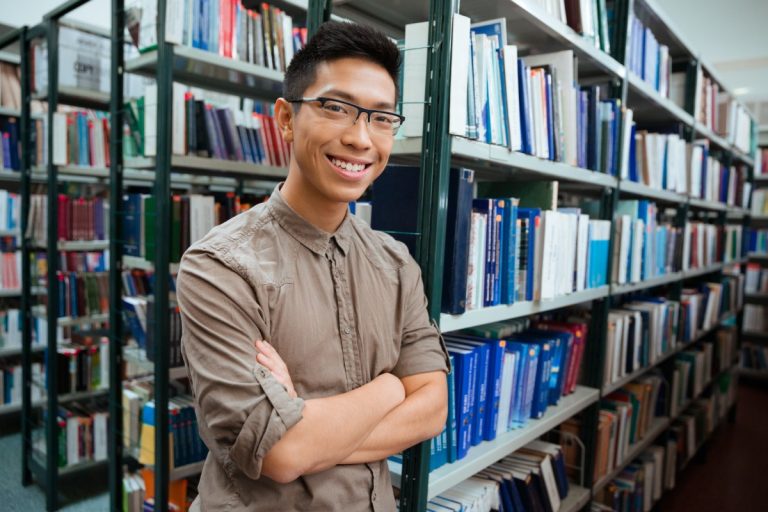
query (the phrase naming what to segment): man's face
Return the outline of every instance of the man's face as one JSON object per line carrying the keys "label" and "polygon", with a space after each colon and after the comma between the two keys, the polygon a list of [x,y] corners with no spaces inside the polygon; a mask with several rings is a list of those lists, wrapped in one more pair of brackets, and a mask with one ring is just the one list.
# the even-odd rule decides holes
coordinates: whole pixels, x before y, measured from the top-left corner
{"label": "man's face", "polygon": [[[329,119],[321,113],[319,102],[302,103],[294,116],[292,131],[293,153],[298,169],[291,169],[300,173],[302,185],[312,190],[304,190],[319,199],[331,202],[344,203],[357,200],[385,168],[392,148],[393,134],[373,129],[368,125],[366,114],[361,114],[354,126],[344,125]],[[358,58],[345,58],[322,63],[317,68],[315,82],[303,93],[306,98],[326,97],[343,100],[365,108],[395,111],[395,86],[392,79],[384,68],[372,62]]]}

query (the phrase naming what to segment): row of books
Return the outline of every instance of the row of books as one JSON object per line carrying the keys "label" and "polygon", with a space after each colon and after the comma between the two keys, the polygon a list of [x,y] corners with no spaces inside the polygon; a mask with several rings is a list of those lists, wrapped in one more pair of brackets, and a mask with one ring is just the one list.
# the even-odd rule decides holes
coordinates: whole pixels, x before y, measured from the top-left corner
{"label": "row of books", "polygon": [[[274,105],[246,101],[240,106],[239,101],[232,97],[223,97],[174,82],[173,92],[172,153],[176,155],[188,155],[253,163],[257,165],[287,166],[290,158],[290,147],[283,139],[274,120]],[[157,86],[151,85],[146,87],[145,96],[128,102],[126,106],[127,116],[124,139],[126,156],[156,156],[156,138]]]}
{"label": "row of books", "polygon": [[746,237],[747,243],[747,251],[751,253],[768,254],[768,229],[761,229],[747,228],[747,233]]}
{"label": "row of books", "polygon": [[700,284],[697,288],[684,288],[681,293],[681,339],[685,342],[692,341],[705,332],[716,327],[730,302],[731,282],[726,278],[722,283],[709,282]]}
{"label": "row of books", "polygon": [[[592,220],[578,208],[557,208],[557,182],[528,182],[524,188],[505,183],[478,183],[477,189],[478,198],[473,199],[474,171],[456,168],[450,170],[446,246],[442,308],[445,313],[461,314],[468,310],[520,301],[543,300],[603,285],[607,283],[608,241],[610,237],[610,221]],[[371,224],[374,229],[389,232],[415,252],[418,212],[419,168],[390,165],[373,186]]]}
{"label": "row of books", "polygon": [[449,377],[449,415],[444,432],[433,441],[434,458],[432,465],[433,470],[445,463],[463,459],[471,447],[492,440],[510,430],[525,426],[529,419],[542,418],[549,405],[556,405],[561,397],[575,391],[588,328],[585,323],[571,322],[537,321],[531,329],[524,329],[524,323],[495,324],[446,336],[446,345],[454,363],[454,370]]}
{"label": "row of books", "polygon": [[720,85],[709,76],[705,76],[703,68],[699,67],[697,71],[696,83],[698,84],[698,88],[695,99],[696,110],[695,117],[697,122],[701,123],[707,128],[715,133],[720,133],[719,129],[721,125],[719,119],[718,99],[721,93]]}
{"label": "row of books", "polygon": [[768,215],[768,189],[758,189],[753,191],[752,196],[752,202],[751,209],[752,215]]}
{"label": "row of books", "polygon": [[[22,368],[21,364],[6,363],[0,366],[0,405],[10,405],[21,404],[23,384],[22,375]],[[43,381],[43,367],[41,363],[37,362],[33,362],[31,366],[31,373],[33,380]],[[43,395],[42,389],[38,386],[33,386],[30,388],[32,401],[36,401],[41,399]]]}
{"label": "row of books", "polygon": [[764,268],[758,263],[748,263],[746,267],[745,278],[745,293],[768,293],[768,268]]}
{"label": "row of books", "polygon": [[759,344],[749,343],[744,343],[741,348],[739,366],[744,369],[759,370],[768,371],[768,347]]}
{"label": "row of books", "polygon": [[710,153],[708,140],[701,140],[687,143],[680,132],[680,127],[674,128],[674,133],[657,133],[639,129],[634,123],[631,128],[628,167],[622,169],[622,178],[658,189],[667,190],[711,201],[725,203],[732,206],[747,207],[751,186],[747,181],[748,172],[744,167],[737,165],[727,166]]}
{"label": "row of books", "polygon": [[5,231],[14,231],[20,229],[21,199],[21,195],[4,189],[0,189],[0,230]]}
{"label": "row of books", "polygon": [[[191,194],[172,196],[171,211],[171,231],[170,248],[170,261],[179,262],[182,255],[187,248],[202,238],[215,226],[250,208],[259,199],[254,196],[239,196],[230,192],[209,195]],[[156,199],[152,194],[136,194],[124,195],[125,213],[123,220],[123,230],[125,238],[124,254],[150,260],[154,258],[156,235]]]}
{"label": "row of books", "polygon": [[620,308],[610,310],[608,318],[604,375],[604,386],[613,383],[638,370],[654,363],[662,356],[675,349],[679,339],[680,303],[660,297],[640,297],[622,304]]}
{"label": "row of books", "polygon": [[[80,274],[91,273],[104,273],[108,271],[108,257],[103,250],[98,251],[58,251],[58,257],[59,271],[65,274],[75,272]],[[31,282],[34,286],[47,287],[48,272],[48,260],[47,253],[43,251],[37,251],[30,254],[31,265],[30,272]]]}
{"label": "row of books", "polygon": [[649,447],[642,452],[615,477],[596,493],[591,510],[595,512],[650,512],[653,508],[654,504],[660,500],[664,491],[674,488],[676,467],[676,446],[673,441],[668,442],[658,441],[664,444],[656,444]]}
{"label": "row of books", "polygon": [[744,308],[743,323],[742,324],[744,331],[755,332],[764,332],[768,331],[768,307],[758,304],[745,304]]}
{"label": "row of books", "polygon": [[668,222],[659,224],[658,220],[659,212],[655,202],[647,200],[621,200],[618,205],[616,221],[614,225],[615,234],[613,250],[614,261],[612,282],[619,284],[634,283],[670,273],[679,270],[677,262],[679,247],[681,243],[681,230]]}
{"label": "row of books", "polygon": [[654,371],[628,384],[604,397],[600,403],[595,471],[595,479],[599,479],[626,460],[630,447],[648,435],[654,419],[664,414],[664,395],[666,391],[666,384],[662,376]]}
{"label": "row of books", "polygon": [[[98,402],[91,403],[79,402],[74,402],[65,406],[60,406],[56,413],[57,417],[59,451],[57,464],[59,468],[64,468],[87,462],[106,461],[108,456],[109,414],[105,404]],[[45,453],[47,445],[43,429],[33,430],[33,443],[37,451]]]}
{"label": "row of books", "polygon": [[[92,110],[69,109],[53,113],[53,164],[64,166],[68,165],[84,167],[107,168],[110,164],[110,127],[108,114]],[[38,160],[39,165],[46,163],[47,152],[45,150],[47,127],[47,120],[36,120],[36,133],[43,135],[36,138],[36,153],[43,157]]]}
{"label": "row of books", "polygon": [[18,120],[13,117],[0,117],[0,169],[8,171],[19,171],[21,168],[20,140],[20,129]]}
{"label": "row of books", "polygon": [[717,225],[701,222],[686,222],[683,233],[682,262],[682,270],[689,270],[708,267],[722,261],[722,252],[718,252],[719,230]]}
{"label": "row of books", "polygon": [[[109,234],[109,218],[110,204],[108,199],[101,197],[75,197],[65,194],[59,194],[56,207],[58,222],[57,241],[79,241],[108,240]],[[32,194],[30,200],[30,209],[26,236],[38,244],[43,245],[47,242],[48,228],[48,197],[44,194]]]}
{"label": "row of books", "polygon": [[[155,348],[154,333],[155,319],[154,300],[153,296],[145,297],[137,297],[122,297],[123,313],[130,333],[139,348],[146,356],[147,360],[154,361]],[[182,328],[179,305],[174,301],[170,301],[169,320],[170,330],[169,339],[163,341],[169,348],[169,361],[170,367],[177,367],[185,365],[181,353],[181,340]]]}
{"label": "row of books", "polygon": [[0,252],[0,290],[20,290],[21,286],[21,251],[16,251],[12,252]]}
{"label": "row of books", "polygon": [[456,511],[469,511],[488,512],[496,510],[528,512],[543,511],[557,511],[567,496],[570,488],[563,448],[559,445],[541,440],[536,440],[493,464],[466,480],[433,498],[427,504],[427,510],[433,512]]}
{"label": "row of books", "polygon": [[[246,8],[240,0],[174,0],[168,3],[167,11],[180,15],[168,17],[169,22],[166,27],[165,40],[169,42],[209,51],[234,60],[247,62],[285,72],[294,54],[306,44],[307,36],[306,28],[295,26],[291,17],[280,9],[263,2],[255,9]],[[140,51],[149,51],[157,46],[156,22],[156,7],[153,0],[143,2],[139,39]]]}
{"label": "row of books", "polygon": [[16,308],[5,308],[0,310],[0,349],[21,348],[22,334],[22,318],[21,311]]}
{"label": "row of books", "polygon": [[745,153],[750,153],[752,145],[752,121],[747,110],[741,105],[711,77],[705,75],[701,67],[699,67],[697,77],[699,88],[696,92],[696,120],[704,125],[713,132],[722,136],[729,142]]}
{"label": "row of books", "polygon": [[660,43],[652,31],[636,16],[634,12],[630,10],[628,25],[629,38],[627,42],[627,68],[649,85],[663,97],[669,97],[670,77],[672,69],[672,60],[668,46]]}
{"label": "row of books", "polygon": [[[169,443],[172,451],[171,464],[171,469],[205,460],[208,450],[199,435],[197,420],[194,409],[194,397],[187,395],[177,395],[169,400]],[[139,452],[138,461],[142,464],[152,466],[155,462],[155,400],[149,400],[141,407]]]}
{"label": "row of books", "polygon": [[0,62],[0,107],[20,112],[21,108],[21,97],[20,74],[20,70],[19,66],[11,63]]}
{"label": "row of books", "polygon": [[558,2],[545,2],[547,11],[554,16],[580,34],[597,48],[610,55],[612,47],[617,49],[618,45],[615,41],[615,32],[609,25],[609,20],[617,18],[618,14],[614,11],[615,4],[601,0],[570,0],[562,4]]}
{"label": "row of books", "polygon": [[[107,272],[87,272],[57,271],[58,285],[58,308],[57,317],[62,318],[75,318],[90,317],[96,315],[107,315],[109,311],[109,277]],[[47,295],[41,297],[41,303],[47,304]]]}
{"label": "row of books", "polygon": [[[518,58],[518,47],[507,44],[507,24],[504,18],[470,24],[469,18],[454,14],[451,84],[450,133],[544,158],[615,175],[618,169],[619,131],[621,120],[621,107],[618,99],[604,99],[599,85],[580,88],[576,82],[578,71],[573,52],[569,50]],[[423,103],[427,48],[428,22],[406,25],[403,82],[404,114],[410,121],[402,128],[405,136],[420,137],[424,110]]]}
{"label": "row of books", "polygon": [[[124,499],[123,504],[123,512],[151,512],[155,510],[154,502],[155,474],[153,468],[143,467],[136,473],[124,473],[123,482]],[[187,510],[196,492],[195,476],[181,479],[173,480],[168,483],[168,508],[172,511],[182,511]]]}
{"label": "row of books", "polygon": [[755,177],[768,175],[768,147],[757,148],[755,163],[754,172]]}
{"label": "row of books", "polygon": [[109,342],[107,336],[94,336],[74,335],[71,343],[60,345],[57,349],[55,360],[58,368],[58,380],[56,386],[59,395],[72,393],[107,389],[109,385]]}

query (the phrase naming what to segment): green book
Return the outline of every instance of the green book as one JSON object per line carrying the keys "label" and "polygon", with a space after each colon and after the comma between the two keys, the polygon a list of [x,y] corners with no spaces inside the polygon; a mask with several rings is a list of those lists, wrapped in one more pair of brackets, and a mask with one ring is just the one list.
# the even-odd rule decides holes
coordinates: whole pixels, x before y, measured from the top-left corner
{"label": "green book", "polygon": [[557,198],[559,189],[558,181],[550,180],[545,181],[507,182],[479,182],[477,185],[477,191],[478,197],[487,198],[519,198],[519,207],[524,208],[540,208],[546,210],[557,210],[558,204]]}

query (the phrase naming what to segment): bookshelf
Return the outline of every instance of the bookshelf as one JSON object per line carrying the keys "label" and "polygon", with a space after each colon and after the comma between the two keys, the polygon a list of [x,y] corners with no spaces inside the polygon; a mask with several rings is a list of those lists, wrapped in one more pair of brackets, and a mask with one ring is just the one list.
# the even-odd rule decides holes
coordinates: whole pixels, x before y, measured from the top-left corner
{"label": "bookshelf", "polygon": [[[59,392],[56,385],[47,386],[32,375],[32,354],[45,350],[49,354],[57,354],[60,342],[57,328],[72,328],[94,324],[102,324],[109,318],[105,313],[74,317],[59,317],[60,297],[58,291],[61,285],[57,278],[60,251],[101,251],[108,247],[108,242],[58,241],[51,235],[42,247],[25,236],[21,240],[22,264],[21,302],[23,311],[21,356],[23,381],[21,412],[22,436],[22,484],[29,485],[36,482],[45,489],[47,510],[55,510],[59,507],[60,477],[80,472],[93,467],[106,466],[106,461],[71,462],[66,467],[59,467],[59,427],[55,414],[40,414],[37,410],[60,411],[59,406],[73,402],[90,403],[92,399],[103,398],[109,393],[107,383],[79,385],[76,392]],[[1,47],[19,41],[20,53],[22,107],[20,114],[21,172],[2,176],[9,181],[20,183],[22,203],[21,212],[21,233],[27,233],[31,206],[31,183],[38,183],[46,185],[48,205],[56,205],[60,182],[96,183],[96,179],[109,176],[105,169],[80,168],[72,166],[53,165],[54,130],[47,130],[46,165],[33,168],[31,158],[36,148],[32,146],[33,120],[41,120],[43,116],[30,114],[30,99],[47,102],[47,126],[52,126],[52,119],[60,104],[76,107],[105,109],[109,107],[110,95],[59,84],[60,58],[59,33],[61,25],[71,26],[69,22],[61,23],[61,18],[84,4],[87,0],[70,1],[46,15],[41,23],[33,27],[23,27],[2,38]],[[32,60],[32,45],[40,42],[47,44],[47,78],[51,85],[35,93],[31,92]],[[32,251],[46,252],[48,289],[42,291],[30,281]],[[32,322],[40,319],[47,321],[47,338],[32,346]],[[50,207],[44,223],[51,233],[57,233],[59,220],[57,207]],[[56,359],[51,357],[45,368],[45,383],[59,382]],[[34,305],[33,297],[47,294],[47,305]],[[32,387],[45,390],[43,399],[32,399]],[[104,365],[115,367],[114,361],[105,361]]]}

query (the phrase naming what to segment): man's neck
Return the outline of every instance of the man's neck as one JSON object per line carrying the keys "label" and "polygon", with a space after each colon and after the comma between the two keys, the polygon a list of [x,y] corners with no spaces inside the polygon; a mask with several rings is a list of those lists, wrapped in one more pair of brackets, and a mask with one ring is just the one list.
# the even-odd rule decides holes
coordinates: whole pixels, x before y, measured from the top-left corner
{"label": "man's neck", "polygon": [[328,233],[334,233],[342,223],[347,213],[348,205],[344,203],[332,203],[316,194],[313,188],[305,183],[300,183],[301,177],[297,177],[297,173],[290,173],[280,190],[283,199],[295,212],[312,225]]}

